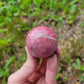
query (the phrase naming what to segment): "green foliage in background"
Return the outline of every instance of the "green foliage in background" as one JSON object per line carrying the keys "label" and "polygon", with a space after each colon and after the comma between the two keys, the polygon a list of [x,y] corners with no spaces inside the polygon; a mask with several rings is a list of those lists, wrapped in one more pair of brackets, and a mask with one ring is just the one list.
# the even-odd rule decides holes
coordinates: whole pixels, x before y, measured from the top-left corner
{"label": "green foliage in background", "polygon": [[74,62],[73,65],[74,68],[84,72],[84,65],[81,65],[81,63],[80,59],[77,59],[75,64]]}
{"label": "green foliage in background", "polygon": [[[0,3],[0,26],[3,26],[8,24],[12,24],[13,21],[19,19],[20,14],[21,15],[25,16],[27,15],[36,17],[37,16],[45,19],[50,18],[48,19],[53,19],[57,21],[63,21],[63,18],[66,18],[66,21],[71,24],[76,18],[80,13],[80,9],[82,8],[84,3],[83,0],[82,1],[80,0],[48,0],[50,1],[46,0],[1,0]],[[81,5],[79,6],[75,3],[80,3]],[[44,14],[47,13],[47,14],[45,17]],[[60,13],[60,14],[57,13],[61,12]],[[49,12],[46,12],[47,11]]]}
{"label": "green foliage in background", "polygon": [[3,70],[0,66],[0,77],[4,77],[2,79],[2,83],[5,84],[6,84],[6,80],[9,75],[10,75],[9,72],[9,65],[13,60],[15,57],[16,56],[14,56],[10,58],[7,62],[4,67],[4,68]]}

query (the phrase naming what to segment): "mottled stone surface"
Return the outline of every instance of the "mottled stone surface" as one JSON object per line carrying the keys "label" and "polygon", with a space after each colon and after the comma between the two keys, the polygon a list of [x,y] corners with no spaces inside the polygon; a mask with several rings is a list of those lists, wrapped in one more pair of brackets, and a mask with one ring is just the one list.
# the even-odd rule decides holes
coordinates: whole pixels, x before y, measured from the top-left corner
{"label": "mottled stone surface", "polygon": [[40,58],[45,57],[51,56],[56,50],[56,46],[57,48],[58,42],[57,37],[55,33],[52,29],[45,26],[39,26],[35,28],[30,31],[27,37],[26,42],[27,47],[29,51],[33,56],[38,57],[42,57]]}

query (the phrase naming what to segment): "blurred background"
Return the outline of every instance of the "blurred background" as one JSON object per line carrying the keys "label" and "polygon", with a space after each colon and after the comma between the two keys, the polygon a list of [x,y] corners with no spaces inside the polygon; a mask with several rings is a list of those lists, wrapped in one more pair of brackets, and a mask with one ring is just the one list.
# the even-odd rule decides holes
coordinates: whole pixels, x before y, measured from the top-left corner
{"label": "blurred background", "polygon": [[26,37],[29,31],[33,28],[37,26],[41,26],[41,25],[50,27],[51,28],[55,31],[58,37],[59,46],[60,46],[62,51],[59,62],[59,70],[58,74],[56,78],[57,80],[57,84],[84,84],[84,0],[0,0],[0,84],[6,84],[9,75],[18,70],[23,64],[26,60],[26,53],[24,47],[25,47],[25,43]]}

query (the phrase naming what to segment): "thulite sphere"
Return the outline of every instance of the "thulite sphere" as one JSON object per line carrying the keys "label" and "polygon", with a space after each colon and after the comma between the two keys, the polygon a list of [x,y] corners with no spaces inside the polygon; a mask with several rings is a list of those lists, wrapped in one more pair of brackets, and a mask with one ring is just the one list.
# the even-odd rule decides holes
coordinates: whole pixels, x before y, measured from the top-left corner
{"label": "thulite sphere", "polygon": [[26,45],[29,52],[34,56],[40,58],[45,58],[52,55],[56,50],[58,43],[57,36],[53,30],[52,29],[45,26],[39,26],[31,30],[27,36],[26,41]]}

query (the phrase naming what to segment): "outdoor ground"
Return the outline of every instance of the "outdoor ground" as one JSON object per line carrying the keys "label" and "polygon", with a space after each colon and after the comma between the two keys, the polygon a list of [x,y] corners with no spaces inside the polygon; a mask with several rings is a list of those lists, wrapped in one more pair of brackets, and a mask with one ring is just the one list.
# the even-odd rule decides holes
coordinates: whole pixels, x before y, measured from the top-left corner
{"label": "outdoor ground", "polygon": [[57,84],[84,84],[84,0],[0,0],[0,84],[6,84],[9,75],[16,71],[23,65],[26,60],[26,53],[24,48],[25,46],[26,37],[29,31],[33,28],[37,26],[47,26],[53,29],[56,33],[58,37],[58,42],[61,49],[62,50],[59,62],[59,70],[58,74],[56,78],[57,80]]}

